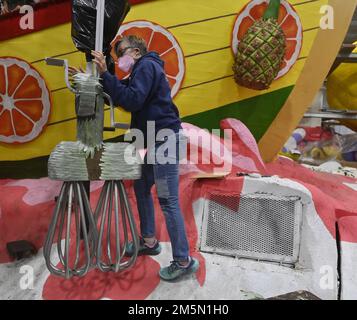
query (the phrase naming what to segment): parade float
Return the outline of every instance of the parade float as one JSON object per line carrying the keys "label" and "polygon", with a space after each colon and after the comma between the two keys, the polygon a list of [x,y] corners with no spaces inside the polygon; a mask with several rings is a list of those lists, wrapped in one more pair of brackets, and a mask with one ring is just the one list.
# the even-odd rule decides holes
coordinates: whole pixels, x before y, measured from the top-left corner
{"label": "parade float", "polygon": [[[277,144],[277,153],[297,124],[319,85],[317,77],[322,80],[322,74],[336,54],[346,26],[337,18],[335,32],[320,30],[320,7],[329,1],[283,1],[279,20],[287,33],[287,49],[284,63],[278,77],[267,90],[258,91],[236,85],[232,68],[238,42],[256,18],[261,17],[266,7],[266,1],[254,1],[250,3],[243,1],[224,1],[217,5],[207,5],[204,1],[182,2],[170,1],[154,1],[133,6],[119,32],[137,32],[147,40],[153,35],[149,48],[163,54],[169,79],[173,88],[174,102],[179,106],[182,120],[206,128],[217,128],[220,120],[230,116],[239,118],[247,125],[260,145],[263,158],[273,158],[261,145],[267,140],[272,148]],[[22,129],[12,128],[10,114],[6,112],[1,116],[1,176],[11,175],[46,175],[46,161],[53,147],[60,141],[73,139],[75,132],[74,109],[62,107],[73,102],[73,96],[67,91],[62,74],[54,70],[49,70],[45,62],[45,57],[56,57],[68,60],[71,65],[85,65],[84,56],[75,49],[71,39],[70,6],[69,1],[56,1],[55,5],[39,8],[39,20],[49,28],[35,30],[21,36],[22,31],[11,18],[2,17],[1,26],[6,32],[1,35],[2,44],[1,48],[2,66],[11,64],[9,72],[1,68],[3,86],[8,76],[15,87],[26,79],[16,96],[20,99],[24,98],[42,97],[41,101],[21,101],[21,109],[31,108],[31,121],[17,111],[13,112]],[[284,117],[285,112],[300,115],[289,120],[292,130],[283,130],[280,124],[287,122],[276,118]],[[328,49],[322,60],[320,54],[326,44],[322,38],[330,33]],[[114,139],[124,133],[121,129],[113,133],[106,133],[104,139]],[[129,114],[118,109],[118,118],[129,124]],[[46,20],[46,10],[56,14],[54,19]],[[311,83],[317,83],[315,88],[304,86],[305,78]],[[299,96],[300,102],[291,101],[291,94]],[[341,9],[337,8],[335,13],[338,17]],[[16,88],[8,87],[9,93]],[[340,12],[341,17],[346,16],[345,12]],[[278,140],[277,134],[285,136]],[[30,72],[33,77],[24,77]],[[34,168],[29,173],[28,166]],[[107,125],[110,117],[106,117]],[[337,44],[333,45],[334,37]]]}
{"label": "parade float", "polygon": [[[303,290],[323,299],[357,299],[357,278],[353,271],[357,265],[357,237],[356,198],[357,182],[355,178],[314,172],[290,160],[277,155],[311,103],[328,72],[339,50],[356,5],[355,1],[318,0],[306,1],[274,1],[274,6],[265,0],[188,1],[182,0],[131,1],[132,7],[113,40],[112,45],[123,35],[134,34],[144,37],[150,50],[157,51],[165,62],[165,71],[192,147],[197,136],[216,143],[225,151],[225,141],[201,129],[229,129],[233,134],[233,144],[223,157],[210,149],[211,156],[224,159],[220,165],[188,164],[181,166],[180,195],[193,256],[199,259],[201,267],[197,274],[180,285],[161,282],[157,275],[158,269],[170,258],[170,246],[159,204],[154,202],[158,211],[157,222],[158,237],[163,245],[163,253],[157,257],[139,257],[134,267],[121,273],[92,270],[82,278],[64,279],[49,273],[41,253],[28,259],[13,262],[6,249],[8,242],[25,239],[41,251],[55,205],[54,199],[60,191],[61,183],[47,179],[47,162],[52,150],[62,141],[76,141],[77,125],[73,94],[68,90],[62,73],[46,64],[45,58],[67,59],[71,65],[86,67],[84,56],[74,47],[71,37],[71,1],[58,0],[53,3],[40,5],[34,10],[40,23],[32,30],[20,30],[17,24],[19,17],[15,13],[0,18],[1,34],[0,63],[0,279],[4,279],[0,291],[0,296],[9,299],[235,299],[266,298]],[[20,276],[17,269],[23,264],[32,264],[38,280],[32,292],[16,288]],[[334,30],[321,30],[321,6],[330,5],[334,8]],[[91,184],[91,206],[95,207],[99,199],[103,182],[97,181]],[[119,129],[113,132],[104,132],[104,142],[119,142],[125,130]],[[118,107],[114,117],[124,123],[130,123],[130,115]],[[125,185],[138,223],[133,191],[129,180]],[[104,126],[111,127],[110,107],[104,109]],[[119,78],[128,77],[116,67],[115,71]],[[201,155],[205,153],[204,147],[196,145]]]}

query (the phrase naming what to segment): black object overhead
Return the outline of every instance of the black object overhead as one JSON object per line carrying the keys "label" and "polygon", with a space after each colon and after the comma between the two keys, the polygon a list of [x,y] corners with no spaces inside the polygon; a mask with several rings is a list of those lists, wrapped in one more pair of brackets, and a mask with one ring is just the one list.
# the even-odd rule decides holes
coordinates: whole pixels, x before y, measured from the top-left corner
{"label": "black object overhead", "polygon": [[[72,29],[71,31],[72,39],[77,49],[85,53],[90,57],[90,51],[95,49],[96,21],[96,10],[97,0],[72,0]],[[103,34],[103,51],[105,55],[109,55],[111,48],[110,44],[116,35],[120,26],[125,18],[130,9],[130,5],[128,0],[106,0],[105,5],[104,36]]]}

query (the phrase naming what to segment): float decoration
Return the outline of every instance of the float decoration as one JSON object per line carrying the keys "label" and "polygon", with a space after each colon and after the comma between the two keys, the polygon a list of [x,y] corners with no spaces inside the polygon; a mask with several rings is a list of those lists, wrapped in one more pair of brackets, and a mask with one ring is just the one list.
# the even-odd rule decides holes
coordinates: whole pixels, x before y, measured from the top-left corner
{"label": "float decoration", "polygon": [[235,62],[233,68],[235,76],[235,80],[238,84],[252,89],[261,90],[268,89],[274,79],[280,78],[288,72],[298,59],[302,45],[302,26],[298,15],[289,3],[285,1],[275,0],[270,1],[269,6],[265,0],[254,0],[247,4],[238,16],[233,30],[232,49],[235,56]]}
{"label": "float decoration", "polygon": [[[140,161],[134,146],[127,143],[103,143],[103,130],[113,131],[122,125],[114,122],[114,108],[111,98],[103,90],[97,70],[93,68],[92,62],[87,63],[88,73],[77,73],[73,78],[73,86],[69,84],[68,61],[46,57],[46,63],[50,65],[64,67],[65,73],[65,81],[68,88],[76,96],[75,105],[77,124],[77,141],[63,141],[55,147],[50,156],[48,163],[48,175],[50,179],[63,181],[63,185],[56,204],[44,246],[44,256],[48,270],[53,274],[68,279],[75,276],[83,277],[91,269],[97,267],[103,272],[113,271],[117,272],[126,270],[135,264],[139,246],[139,239],[131,208],[123,182],[124,179],[132,180],[140,178],[141,174]],[[97,1],[96,18],[95,39],[95,51],[103,51],[103,35],[105,11],[105,1]],[[83,181],[105,180],[105,182],[93,216],[93,214]],[[111,113],[111,127],[104,127],[104,98],[109,101]],[[133,255],[124,261],[124,257],[129,240],[130,235],[133,243]],[[59,263],[55,266],[52,251],[53,244],[57,241],[57,256]]]}
{"label": "float decoration", "polygon": [[25,61],[10,57],[0,58],[0,142],[9,143],[23,143],[31,141],[38,137],[48,122],[51,106],[50,96],[49,91],[44,80],[38,72]]}
{"label": "float decoration", "polygon": [[[112,43],[112,46],[124,36],[129,35],[135,35],[144,39],[147,43],[148,51],[154,51],[158,53],[161,59],[165,62],[165,67],[164,65],[166,76],[171,88],[171,96],[175,97],[180,89],[184,80],[185,70],[185,64],[183,51],[180,46],[176,38],[168,30],[161,26],[149,21],[139,20],[126,23],[121,26],[115,39]],[[128,77],[128,74],[123,72],[116,65],[116,74],[121,79]]]}

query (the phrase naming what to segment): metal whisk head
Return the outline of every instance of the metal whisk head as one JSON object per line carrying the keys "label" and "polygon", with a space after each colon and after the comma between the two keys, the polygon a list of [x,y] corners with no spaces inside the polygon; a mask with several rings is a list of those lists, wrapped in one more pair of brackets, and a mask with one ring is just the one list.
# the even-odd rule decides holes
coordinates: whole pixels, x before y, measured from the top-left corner
{"label": "metal whisk head", "polygon": [[[116,272],[121,271],[130,267],[135,263],[139,246],[139,239],[135,223],[125,189],[122,181],[117,180],[115,181],[106,181],[103,187],[97,206],[95,213],[95,218],[99,227],[99,233],[96,253],[97,261],[97,266],[102,272],[112,271]],[[129,244],[129,232],[132,239],[132,250],[133,255],[129,258],[125,260],[126,249]]]}
{"label": "metal whisk head", "polygon": [[[74,276],[84,276],[95,263],[95,251],[97,240],[97,232],[87,196],[84,188],[81,182],[64,182],[56,206],[44,246],[44,255],[47,267],[51,273],[68,279]],[[54,242],[57,242],[56,247],[57,250],[52,255],[52,247]],[[53,262],[54,258],[60,259],[57,267]]]}

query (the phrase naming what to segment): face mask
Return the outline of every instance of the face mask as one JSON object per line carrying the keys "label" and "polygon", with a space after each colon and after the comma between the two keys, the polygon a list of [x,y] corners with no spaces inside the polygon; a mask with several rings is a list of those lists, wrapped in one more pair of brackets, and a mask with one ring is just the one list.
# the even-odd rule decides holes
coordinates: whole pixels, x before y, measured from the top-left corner
{"label": "face mask", "polygon": [[130,71],[133,67],[135,63],[135,62],[134,58],[129,55],[125,55],[119,59],[118,65],[119,69],[120,69],[126,73]]}

